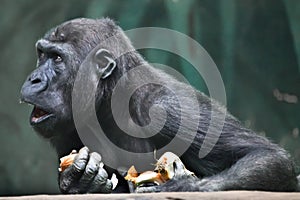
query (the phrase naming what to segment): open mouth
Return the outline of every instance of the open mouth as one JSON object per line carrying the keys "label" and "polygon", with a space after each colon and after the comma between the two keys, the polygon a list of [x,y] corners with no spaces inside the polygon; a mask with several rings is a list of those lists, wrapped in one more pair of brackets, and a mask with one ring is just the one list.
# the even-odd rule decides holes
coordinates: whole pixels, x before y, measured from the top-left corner
{"label": "open mouth", "polygon": [[31,114],[31,118],[30,120],[31,124],[36,124],[40,123],[44,121],[50,117],[52,116],[52,114],[42,109],[37,107],[38,106],[34,106],[34,108]]}

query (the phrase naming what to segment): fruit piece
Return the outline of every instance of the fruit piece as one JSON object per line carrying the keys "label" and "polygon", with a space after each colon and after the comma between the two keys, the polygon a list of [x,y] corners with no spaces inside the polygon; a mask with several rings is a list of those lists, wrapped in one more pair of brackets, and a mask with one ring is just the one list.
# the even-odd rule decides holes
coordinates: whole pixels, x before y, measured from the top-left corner
{"label": "fruit piece", "polygon": [[126,181],[127,180],[133,182],[135,182],[136,178],[138,177],[138,173],[135,168],[136,167],[132,166],[128,169],[127,175],[124,177]]}
{"label": "fruit piece", "polygon": [[77,151],[76,150],[72,150],[72,152],[68,155],[61,158],[60,159],[60,168],[58,168],[59,172],[62,172],[63,171],[68,167],[74,162],[74,159],[77,154]]}
{"label": "fruit piece", "polygon": [[175,171],[174,164],[176,164],[176,173],[178,174],[182,174],[194,176],[194,173],[186,169],[184,165],[180,159],[177,155],[171,152],[166,152],[160,157],[156,164],[156,168],[153,170],[161,174],[162,178],[165,182],[173,178],[175,174]]}
{"label": "fruit piece", "polygon": [[137,177],[136,176],[135,182],[134,182],[136,186],[138,186],[144,183],[154,183],[158,185],[159,185],[165,182],[162,178],[161,174],[156,172],[151,171],[147,171],[145,172],[144,172]]}
{"label": "fruit piece", "polygon": [[175,173],[175,171],[174,166],[176,162],[176,169],[177,173],[194,176],[194,173],[186,169],[182,162],[178,156],[171,152],[165,152],[160,158],[155,165],[157,167],[152,171],[147,171],[140,174],[137,171],[134,166],[131,166],[128,171],[126,177],[125,175],[125,180],[127,180],[133,183],[135,187],[140,185],[144,183],[155,183],[156,185],[160,185],[166,182],[174,177]]}

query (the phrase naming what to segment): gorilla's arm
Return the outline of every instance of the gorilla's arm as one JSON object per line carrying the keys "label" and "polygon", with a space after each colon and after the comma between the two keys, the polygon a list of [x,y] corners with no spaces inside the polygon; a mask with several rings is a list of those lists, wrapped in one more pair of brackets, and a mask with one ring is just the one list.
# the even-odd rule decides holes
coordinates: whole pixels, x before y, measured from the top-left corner
{"label": "gorilla's arm", "polygon": [[[234,190],[252,190],[275,191],[285,191],[289,192],[297,190],[297,180],[295,180],[296,174],[288,170],[293,167],[286,156],[281,154],[284,152],[276,152],[276,150],[265,150],[261,149],[256,152],[253,152],[245,156],[229,168],[213,175],[202,178],[196,178],[192,176],[188,177],[180,174],[176,174],[175,178],[169,181],[165,184],[161,186],[143,187],[137,188],[136,192],[161,192],[184,191],[199,191],[204,192]],[[275,178],[274,173],[278,173]]]}

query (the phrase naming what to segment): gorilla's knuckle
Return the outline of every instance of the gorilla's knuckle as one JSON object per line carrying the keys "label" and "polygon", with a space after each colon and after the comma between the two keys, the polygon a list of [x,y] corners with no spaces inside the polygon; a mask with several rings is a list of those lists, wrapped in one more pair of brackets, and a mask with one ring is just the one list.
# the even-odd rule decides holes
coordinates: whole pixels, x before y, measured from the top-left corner
{"label": "gorilla's knuckle", "polygon": [[107,172],[102,168],[100,168],[98,172],[99,178],[101,178],[103,180],[107,180],[108,176]]}
{"label": "gorilla's knuckle", "polygon": [[68,183],[64,181],[60,181],[59,186],[60,190],[64,193],[67,193],[68,192],[69,184]]}
{"label": "gorilla's knuckle", "polygon": [[101,160],[101,155],[100,154],[96,152],[92,152],[91,154],[90,152],[90,159],[94,159],[96,162],[100,162]]}
{"label": "gorilla's knuckle", "polygon": [[79,162],[75,162],[71,165],[74,166],[72,168],[74,173],[79,173],[83,171],[84,170],[85,170],[86,163],[85,162],[81,162],[77,161]]}
{"label": "gorilla's knuckle", "polygon": [[92,165],[88,165],[85,170],[85,174],[88,176],[92,176],[97,174],[98,172],[99,167],[96,165],[90,166]]}

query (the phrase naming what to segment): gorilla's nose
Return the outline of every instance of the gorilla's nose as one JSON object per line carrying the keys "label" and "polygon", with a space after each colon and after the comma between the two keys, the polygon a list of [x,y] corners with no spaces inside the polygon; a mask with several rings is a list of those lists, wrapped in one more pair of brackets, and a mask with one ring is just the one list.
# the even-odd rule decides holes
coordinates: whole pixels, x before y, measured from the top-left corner
{"label": "gorilla's nose", "polygon": [[29,97],[37,94],[45,90],[46,89],[48,84],[47,77],[43,72],[39,71],[34,71],[33,73],[29,75],[27,79],[23,85],[21,91],[21,96],[24,97]]}

